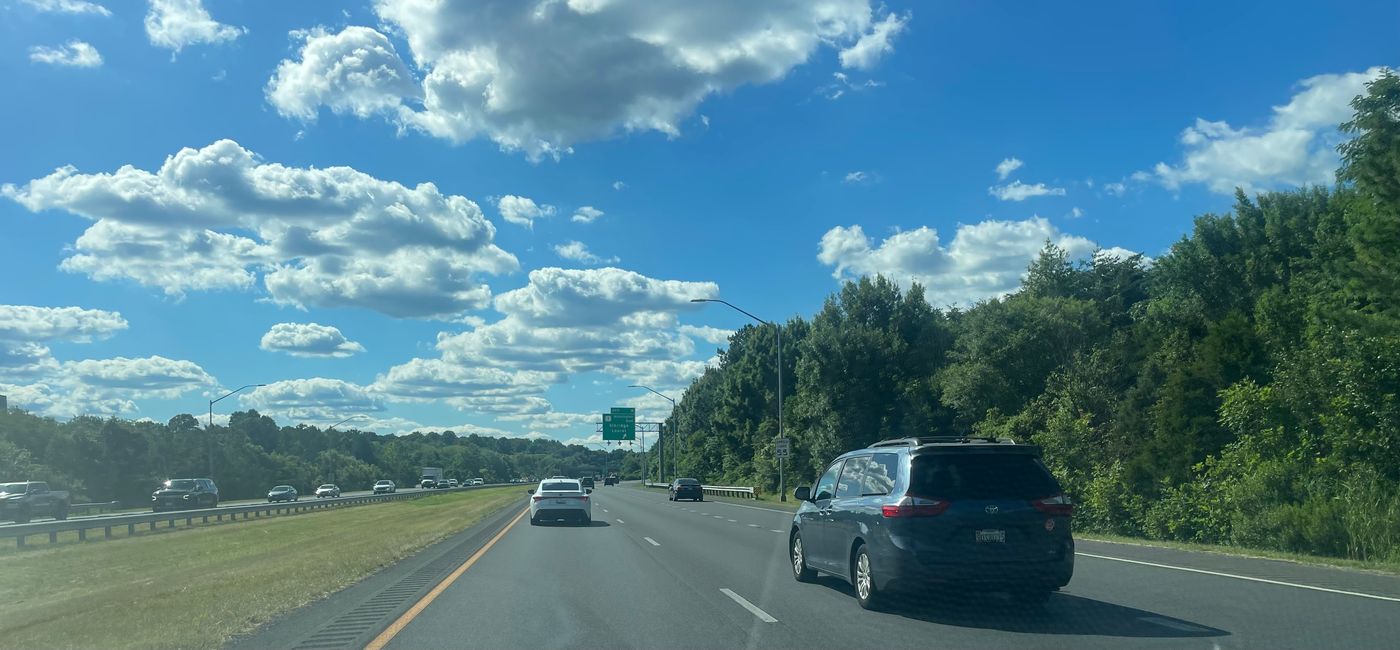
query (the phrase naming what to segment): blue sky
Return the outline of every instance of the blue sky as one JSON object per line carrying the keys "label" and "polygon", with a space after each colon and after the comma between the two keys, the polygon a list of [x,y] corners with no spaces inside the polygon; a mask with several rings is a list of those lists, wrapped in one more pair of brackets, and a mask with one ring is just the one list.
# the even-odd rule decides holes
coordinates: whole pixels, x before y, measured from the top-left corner
{"label": "blue sky", "polygon": [[0,306],[0,390],[13,405],[61,418],[85,413],[166,419],[179,412],[204,413],[208,397],[251,382],[272,385],[219,403],[221,411],[255,407],[283,421],[325,424],[358,414],[356,425],[390,434],[422,426],[571,439],[589,437],[596,412],[627,403],[655,417],[666,403],[626,386],[643,382],[675,397],[745,318],[716,305],[697,309],[690,297],[721,297],[769,319],[812,314],[842,279],[877,273],[928,285],[931,303],[964,305],[1015,289],[1025,264],[1047,238],[1078,254],[1159,254],[1189,230],[1194,215],[1228,209],[1235,185],[1254,191],[1330,181],[1346,103],[1381,66],[1395,66],[1400,5],[1385,3],[871,3],[861,0],[689,3],[588,0],[485,3],[297,3],[274,14],[261,2],[4,0],[0,4],[0,76],[13,99],[0,103]]}

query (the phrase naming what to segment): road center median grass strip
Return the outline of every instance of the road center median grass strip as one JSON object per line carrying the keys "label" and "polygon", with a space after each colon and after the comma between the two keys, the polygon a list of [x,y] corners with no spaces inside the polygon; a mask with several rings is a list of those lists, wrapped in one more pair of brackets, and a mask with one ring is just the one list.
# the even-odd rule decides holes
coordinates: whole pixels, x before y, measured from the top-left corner
{"label": "road center median grass strip", "polygon": [[324,511],[226,526],[197,527],[182,534],[111,540],[101,543],[40,547],[0,554],[0,602],[7,603],[0,621],[0,648],[100,647],[107,648],[215,648],[234,634],[251,630],[274,617],[335,592],[505,507],[520,502],[519,488],[503,487],[353,508]]}

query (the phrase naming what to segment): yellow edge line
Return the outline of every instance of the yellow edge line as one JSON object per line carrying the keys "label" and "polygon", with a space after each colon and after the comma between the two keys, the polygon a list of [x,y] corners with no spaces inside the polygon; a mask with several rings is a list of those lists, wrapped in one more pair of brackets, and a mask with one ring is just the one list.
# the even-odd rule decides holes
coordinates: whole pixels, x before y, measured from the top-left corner
{"label": "yellow edge line", "polygon": [[517,523],[529,512],[528,506],[491,539],[408,610],[365,646],[365,650],[381,650],[399,633],[420,614],[444,591],[449,587],[474,564]]}

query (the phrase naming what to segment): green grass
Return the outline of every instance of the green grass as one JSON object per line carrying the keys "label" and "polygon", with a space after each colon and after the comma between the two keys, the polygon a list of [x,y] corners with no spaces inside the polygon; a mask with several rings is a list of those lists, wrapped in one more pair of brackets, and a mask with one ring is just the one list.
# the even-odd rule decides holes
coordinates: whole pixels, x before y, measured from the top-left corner
{"label": "green grass", "polygon": [[1146,539],[1099,533],[1086,533],[1075,531],[1075,539],[1167,548],[1189,551],[1211,553],[1241,557],[1251,557],[1286,561],[1307,565],[1369,571],[1391,575],[1400,575],[1400,563],[1372,561],[1363,561],[1278,551],[1186,542]]}
{"label": "green grass", "polygon": [[40,545],[0,551],[0,602],[5,603],[0,622],[0,648],[212,648],[279,615],[329,595],[501,509],[521,502],[523,494],[518,487],[503,487],[298,515],[176,529],[170,533],[76,544]]}

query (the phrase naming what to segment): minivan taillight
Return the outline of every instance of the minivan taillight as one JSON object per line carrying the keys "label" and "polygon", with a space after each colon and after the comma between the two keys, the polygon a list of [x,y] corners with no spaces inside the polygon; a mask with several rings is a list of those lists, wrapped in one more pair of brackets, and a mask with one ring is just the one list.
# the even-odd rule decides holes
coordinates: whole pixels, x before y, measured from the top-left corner
{"label": "minivan taillight", "polygon": [[1058,495],[1031,501],[1032,505],[1038,510],[1049,515],[1056,516],[1072,516],[1073,512],[1073,504],[1071,498],[1063,494]]}
{"label": "minivan taillight", "polygon": [[905,496],[894,504],[882,506],[882,515],[887,518],[907,517],[937,516],[946,511],[951,506],[950,501],[912,496]]}

